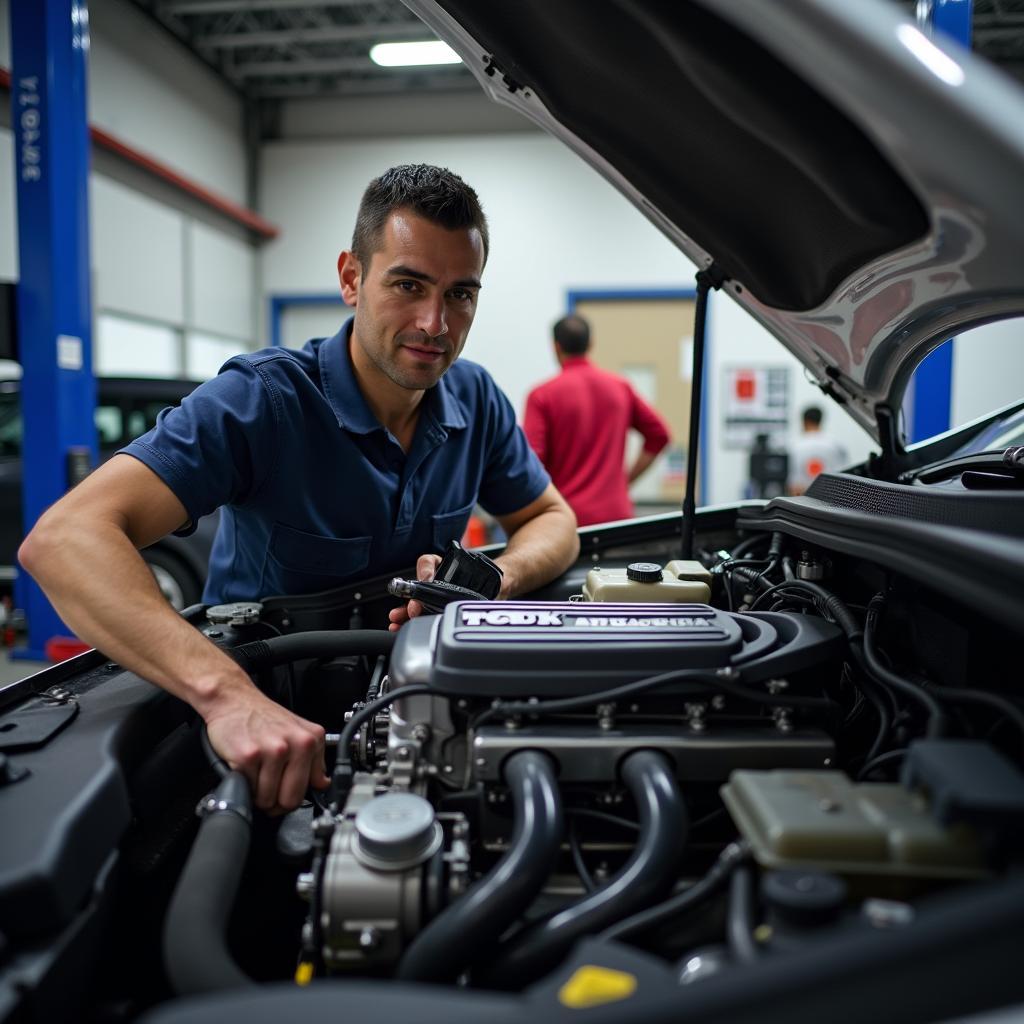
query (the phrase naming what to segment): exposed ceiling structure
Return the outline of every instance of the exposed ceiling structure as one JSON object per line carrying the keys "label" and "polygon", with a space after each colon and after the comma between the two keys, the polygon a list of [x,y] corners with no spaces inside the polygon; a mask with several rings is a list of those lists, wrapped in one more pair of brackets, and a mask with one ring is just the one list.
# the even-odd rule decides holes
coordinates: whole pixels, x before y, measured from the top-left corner
{"label": "exposed ceiling structure", "polygon": [[256,99],[285,99],[302,97],[381,95],[409,92],[475,90],[473,75],[461,65],[412,68],[379,67],[369,56],[370,48],[377,43],[429,40],[437,37],[398,0],[212,0],[134,0],[135,4],[155,18],[242,93]]}
{"label": "exposed ceiling structure", "polygon": [[[243,94],[257,100],[334,96],[338,97],[475,90],[475,82],[468,70],[458,65],[416,68],[384,68],[374,64],[368,52],[375,43],[431,39],[434,35],[397,0],[134,0],[135,4],[157,20]],[[973,0],[974,49],[1024,82],[1024,0]],[[918,7],[933,0],[897,0],[912,17]]]}

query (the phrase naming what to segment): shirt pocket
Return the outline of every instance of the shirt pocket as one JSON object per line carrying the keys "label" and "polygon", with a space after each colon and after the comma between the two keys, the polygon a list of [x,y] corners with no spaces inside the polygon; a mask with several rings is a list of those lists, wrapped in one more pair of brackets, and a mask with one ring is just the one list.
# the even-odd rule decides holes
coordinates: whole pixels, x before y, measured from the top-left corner
{"label": "shirt pocket", "polygon": [[299,530],[280,523],[274,523],[269,541],[266,561],[264,569],[262,593],[295,594],[327,589],[333,585],[332,581],[351,577],[365,569],[369,562],[372,537],[340,538],[328,537]]}
{"label": "shirt pocket", "polygon": [[453,511],[432,515],[433,525],[433,538],[434,546],[438,553],[443,553],[450,541],[462,539],[470,515],[475,505],[474,501],[464,507]]}

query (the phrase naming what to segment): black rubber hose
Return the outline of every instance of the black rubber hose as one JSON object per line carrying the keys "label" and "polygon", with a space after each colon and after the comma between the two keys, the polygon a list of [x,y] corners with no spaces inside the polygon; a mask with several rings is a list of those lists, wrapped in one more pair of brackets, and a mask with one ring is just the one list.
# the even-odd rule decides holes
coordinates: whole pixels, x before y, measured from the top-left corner
{"label": "black rubber hose", "polygon": [[689,888],[662,903],[633,915],[600,932],[599,938],[603,940],[627,941],[638,933],[643,933],[694,910],[718,894],[729,880],[735,868],[751,857],[750,846],[742,839],[728,845],[706,875]]}
{"label": "black rubber hose", "polygon": [[384,630],[324,630],[292,634],[243,644],[227,651],[249,674],[262,669],[306,659],[329,658],[350,655],[378,655],[391,653],[397,634]]}
{"label": "black rubber hose", "polygon": [[753,869],[747,865],[738,865],[731,874],[727,926],[727,941],[730,952],[738,963],[750,963],[758,959],[760,954],[753,932],[755,925],[755,898]]}
{"label": "black rubber hose", "polygon": [[564,820],[554,764],[549,756],[538,751],[523,751],[510,756],[503,770],[514,808],[514,831],[509,850],[486,876],[430,923],[409,946],[399,965],[397,973],[399,980],[444,983],[454,980],[460,973],[489,954],[506,928],[516,921],[540,891],[554,867],[559,851]]}
{"label": "black rubber hose", "polygon": [[226,929],[246,860],[251,833],[251,796],[245,778],[238,772],[229,772],[209,797],[209,810],[202,823],[173,895],[165,922],[163,936],[165,968],[172,987],[180,995],[214,992],[253,984],[233,960],[227,948]]}
{"label": "black rubber hose", "polygon": [[625,866],[605,885],[541,923],[527,928],[514,937],[498,954],[482,983],[493,987],[518,989],[555,968],[581,936],[595,932],[656,902],[669,889],[677,871],[688,833],[688,815],[668,759],[657,751],[643,750],[629,755],[622,763],[621,775],[637,806],[640,830],[634,851]]}
{"label": "black rubber hose", "polygon": [[929,739],[940,738],[948,731],[947,717],[941,706],[934,696],[915,684],[888,669],[882,662],[875,643],[878,619],[884,607],[884,598],[877,594],[869,603],[863,639],[863,651],[867,669],[878,682],[913,700],[925,709],[928,720],[925,733]]}

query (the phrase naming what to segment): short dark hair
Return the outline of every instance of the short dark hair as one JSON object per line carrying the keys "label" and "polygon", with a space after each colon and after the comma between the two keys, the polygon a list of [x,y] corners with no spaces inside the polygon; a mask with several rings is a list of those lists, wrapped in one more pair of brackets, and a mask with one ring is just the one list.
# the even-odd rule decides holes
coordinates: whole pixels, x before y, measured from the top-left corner
{"label": "short dark hair", "polygon": [[554,338],[560,349],[568,355],[577,355],[584,354],[590,347],[590,328],[588,322],[581,316],[573,314],[561,319],[555,323],[553,330]]}
{"label": "short dark hair", "polygon": [[817,406],[808,406],[803,410],[802,417],[804,425],[811,425],[816,427],[820,427],[823,417],[823,412],[821,408]]}
{"label": "short dark hair", "polygon": [[487,222],[475,191],[457,175],[447,169],[424,164],[394,166],[369,183],[362,197],[356,219],[351,248],[363,266],[364,275],[373,253],[379,250],[383,231],[389,217],[395,210],[406,209],[448,230],[476,228],[481,235],[486,263],[489,242]]}

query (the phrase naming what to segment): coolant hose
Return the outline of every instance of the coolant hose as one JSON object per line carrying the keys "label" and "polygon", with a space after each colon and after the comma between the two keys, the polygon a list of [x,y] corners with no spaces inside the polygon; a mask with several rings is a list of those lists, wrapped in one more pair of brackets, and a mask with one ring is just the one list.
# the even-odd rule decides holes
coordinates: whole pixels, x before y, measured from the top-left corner
{"label": "coolant hose", "polygon": [[382,630],[324,630],[299,633],[245,643],[227,652],[250,674],[259,670],[304,659],[332,658],[348,655],[378,655],[391,653],[397,634]]}
{"label": "coolant hose", "polygon": [[648,749],[630,754],[622,763],[621,775],[634,800],[638,812],[639,834],[633,853],[625,865],[608,883],[541,923],[524,929],[500,950],[483,983],[498,988],[520,988],[554,968],[580,936],[601,930],[616,921],[648,906],[665,894],[674,879],[686,841],[689,823],[685,803],[677,786],[670,761],[664,754]]}
{"label": "coolant hose", "polygon": [[447,982],[455,979],[461,972],[491,952],[502,932],[517,919],[539,892],[555,865],[561,841],[563,818],[555,767],[549,756],[538,751],[523,751],[512,755],[505,764],[504,775],[513,805],[514,827],[510,848],[489,873],[435,919],[416,937],[402,958],[396,976],[402,981]]}
{"label": "coolant hose", "polygon": [[253,984],[233,960],[227,948],[226,929],[246,860],[251,833],[251,794],[245,778],[239,772],[229,772],[203,804],[205,815],[169,906],[163,937],[165,967],[172,986],[179,996],[218,991]]}

